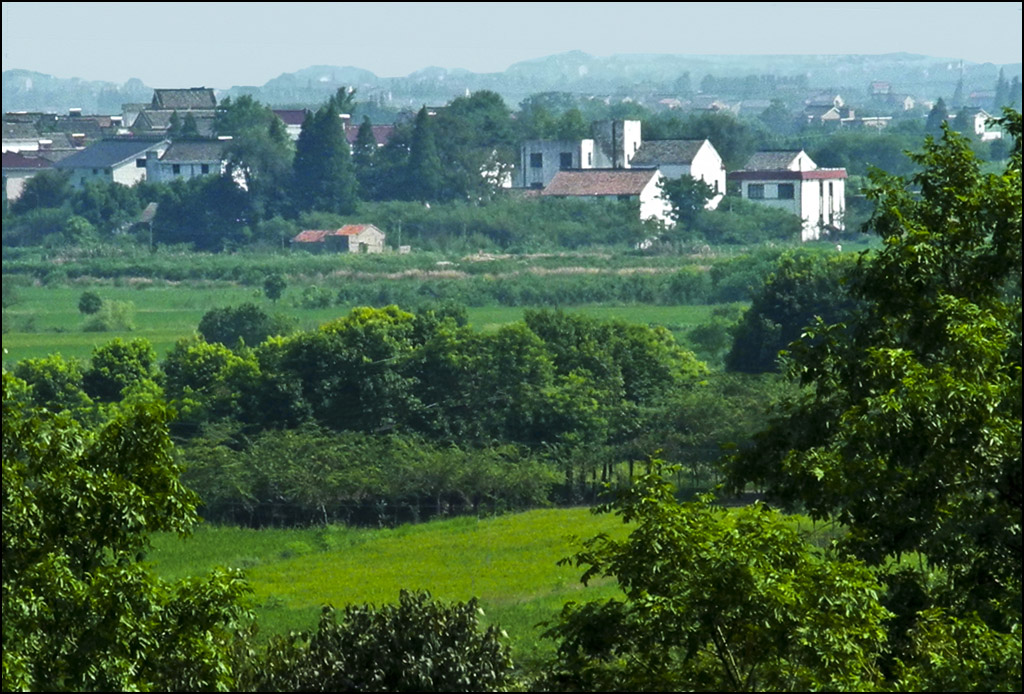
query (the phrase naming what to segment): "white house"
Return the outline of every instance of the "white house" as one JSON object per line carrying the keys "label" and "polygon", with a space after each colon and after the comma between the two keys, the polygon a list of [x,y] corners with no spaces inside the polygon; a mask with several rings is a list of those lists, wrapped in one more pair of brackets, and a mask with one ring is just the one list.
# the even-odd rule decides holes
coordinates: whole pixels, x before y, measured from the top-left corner
{"label": "white house", "polygon": [[177,179],[187,180],[200,176],[222,174],[226,167],[225,147],[229,143],[220,140],[212,141],[197,141],[175,141],[162,152],[155,150],[150,152],[146,160],[146,179],[153,182],[167,182]]}
{"label": "white house", "polygon": [[594,169],[594,139],[585,139],[576,141],[554,141],[538,140],[525,142],[521,147],[518,183],[520,187],[542,189],[552,180],[559,171],[566,170]]}
{"label": "white house", "polygon": [[41,157],[29,157],[19,152],[2,152],[2,172],[5,198],[9,203],[17,200],[20,196],[27,181],[41,171],[51,168],[53,164],[48,160]]}
{"label": "white house", "polygon": [[632,159],[641,146],[641,122],[637,120],[596,121],[592,125],[592,138],[577,140],[534,140],[524,142],[520,149],[520,165],[515,181],[519,187],[541,189],[548,185],[558,171],[585,169],[630,169]]}
{"label": "white house", "polygon": [[726,188],[726,171],[720,155],[707,139],[702,140],[668,140],[643,142],[632,158],[630,164],[631,168],[657,168],[666,179],[676,179],[685,175],[703,181],[713,189],[714,195],[706,205],[706,209],[715,209],[724,197]]}
{"label": "white house", "polygon": [[69,171],[71,184],[76,187],[81,187],[90,181],[109,181],[130,186],[146,179],[147,159],[152,156],[160,156],[169,146],[168,140],[116,139],[101,140],[89,147],[63,159],[54,164],[55,169]]}
{"label": "white house", "polygon": [[789,211],[799,216],[803,222],[801,240],[806,241],[819,239],[823,229],[843,230],[844,226],[846,169],[842,168],[819,168],[804,151],[771,151],[754,153],[742,170],[730,173],[728,178],[739,183],[743,199]]}
{"label": "white house", "polygon": [[588,170],[569,170],[559,171],[541,193],[542,196],[551,197],[625,201],[637,205],[641,220],[653,219],[670,226],[674,223],[670,216],[671,204],[661,196],[660,182],[665,178],[657,169],[592,169]]}

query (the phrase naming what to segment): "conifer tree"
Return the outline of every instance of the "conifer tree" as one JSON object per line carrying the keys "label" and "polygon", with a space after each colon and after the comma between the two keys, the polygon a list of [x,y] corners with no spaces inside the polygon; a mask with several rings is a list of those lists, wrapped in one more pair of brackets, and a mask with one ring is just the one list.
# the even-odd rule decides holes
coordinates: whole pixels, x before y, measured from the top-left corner
{"label": "conifer tree", "polygon": [[348,145],[334,98],[314,114],[307,114],[296,147],[296,153],[293,166],[293,203],[297,211],[315,210],[345,214],[354,212],[357,201],[357,183]]}
{"label": "conifer tree", "polygon": [[412,200],[431,201],[439,198],[443,188],[443,171],[429,115],[425,106],[416,115],[412,137],[407,175],[406,193]]}

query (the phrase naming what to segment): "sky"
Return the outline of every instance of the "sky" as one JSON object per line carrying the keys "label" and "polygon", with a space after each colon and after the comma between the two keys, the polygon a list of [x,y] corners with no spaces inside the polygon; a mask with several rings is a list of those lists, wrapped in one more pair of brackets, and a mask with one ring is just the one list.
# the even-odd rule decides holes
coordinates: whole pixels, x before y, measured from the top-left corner
{"label": "sky", "polygon": [[28,69],[61,77],[122,83],[135,76],[152,87],[261,85],[278,75],[315,65],[363,67],[382,77],[403,76],[426,67],[464,68],[476,72],[501,72],[514,63],[577,49],[598,56],[631,53],[706,55],[725,54],[830,54],[907,52],[996,64],[1021,63],[1022,3],[960,2],[945,3],[832,3],[584,3],[94,3],[4,2],[2,6],[2,69]]}

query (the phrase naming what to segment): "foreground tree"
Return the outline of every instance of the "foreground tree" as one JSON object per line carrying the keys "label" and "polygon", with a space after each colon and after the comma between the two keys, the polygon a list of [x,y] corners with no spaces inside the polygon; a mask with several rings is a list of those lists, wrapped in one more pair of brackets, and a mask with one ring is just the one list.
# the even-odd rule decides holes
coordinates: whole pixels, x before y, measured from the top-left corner
{"label": "foreground tree", "polygon": [[702,502],[677,504],[671,486],[656,472],[641,477],[634,486],[599,511],[612,511],[634,525],[628,538],[619,542],[602,535],[585,543],[583,550],[568,561],[586,567],[583,582],[606,575],[616,579],[625,596],[581,605],[570,602],[547,635],[559,641],[556,659],[550,664],[544,685],[560,691],[797,691],[873,689],[882,681],[878,659],[888,613],[878,602],[879,585],[870,572],[856,562],[841,561],[803,540],[783,516],[757,505],[730,513]]}
{"label": "foreground tree", "polygon": [[156,579],[139,560],[148,545],[147,534],[156,531],[186,532],[195,521],[195,496],[179,483],[166,426],[169,410],[154,402],[119,409],[101,428],[89,432],[65,415],[57,416],[25,406],[25,384],[6,372],[3,376],[3,690],[231,690],[234,686],[230,645],[240,622],[248,617],[238,601],[248,590],[238,575],[218,572],[205,579],[187,579],[172,585]]}
{"label": "foreground tree", "polygon": [[495,691],[511,683],[512,664],[508,646],[498,629],[493,626],[481,631],[479,621],[480,610],[476,602],[446,604],[432,600],[429,594],[402,592],[397,605],[351,605],[339,614],[331,607],[325,608],[317,631],[276,640],[270,644],[265,660],[254,671],[252,684],[258,691],[309,691],[316,692],[371,691],[414,692],[431,691],[466,692]]}
{"label": "foreground tree", "polygon": [[793,373],[812,390],[790,403],[785,415],[760,438],[755,448],[735,460],[731,472],[734,489],[753,481],[780,502],[806,508],[814,518],[835,518],[850,529],[842,547],[872,564],[882,566],[915,552],[921,560],[919,570],[901,569],[890,577],[892,604],[910,624],[916,612],[935,604],[963,617],[977,612],[989,628],[1021,637],[1021,114],[1009,112],[1002,125],[1017,139],[1005,173],[983,175],[966,138],[945,128],[941,141],[927,140],[924,151],[912,157],[923,170],[910,180],[876,174],[870,194],[878,206],[870,227],[883,238],[883,248],[865,261],[852,292],[866,303],[863,315],[849,330],[834,326],[814,329],[816,343],[794,349]]}

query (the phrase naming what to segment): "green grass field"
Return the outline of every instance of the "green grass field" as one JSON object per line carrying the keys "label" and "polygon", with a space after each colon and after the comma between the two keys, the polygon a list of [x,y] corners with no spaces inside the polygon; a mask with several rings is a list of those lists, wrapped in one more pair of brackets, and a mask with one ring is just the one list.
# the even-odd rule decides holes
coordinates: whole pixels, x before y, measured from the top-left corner
{"label": "green grass field", "polygon": [[[135,330],[114,332],[83,332],[82,327],[85,320],[76,307],[84,287],[17,287],[18,302],[4,310],[3,331],[4,364],[8,367],[24,358],[36,358],[59,352],[66,358],[88,359],[93,349],[116,337],[148,339],[162,357],[177,340],[194,333],[204,313],[214,308],[255,302],[271,313],[279,312],[291,318],[299,329],[310,329],[323,322],[348,313],[345,307],[310,309],[294,306],[301,288],[289,288],[275,305],[252,289],[226,283],[222,285],[151,285],[90,287],[105,301],[131,302],[134,306]],[[634,306],[590,306],[565,308],[598,318],[662,325],[672,330],[679,340],[685,330],[707,320],[714,306],[664,306],[638,305]],[[524,307],[482,307],[468,309],[470,322],[478,329],[488,330],[521,319]]]}
{"label": "green grass field", "polygon": [[203,526],[186,540],[166,533],[155,536],[150,557],[158,574],[169,580],[199,574],[217,566],[243,569],[253,589],[257,606],[257,617],[263,634],[314,628],[321,605],[395,602],[401,589],[428,589],[435,598],[462,601],[478,596],[488,623],[500,624],[510,634],[517,663],[533,662],[551,649],[540,637],[540,622],[553,619],[566,601],[607,598],[617,593],[616,585],[606,580],[585,587],[578,581],[582,570],[556,563],[578,548],[578,540],[603,532],[624,537],[627,528],[618,517],[592,514],[585,508],[538,510],[486,519],[466,517],[387,529],[359,529],[336,526],[300,529],[249,529]]}

